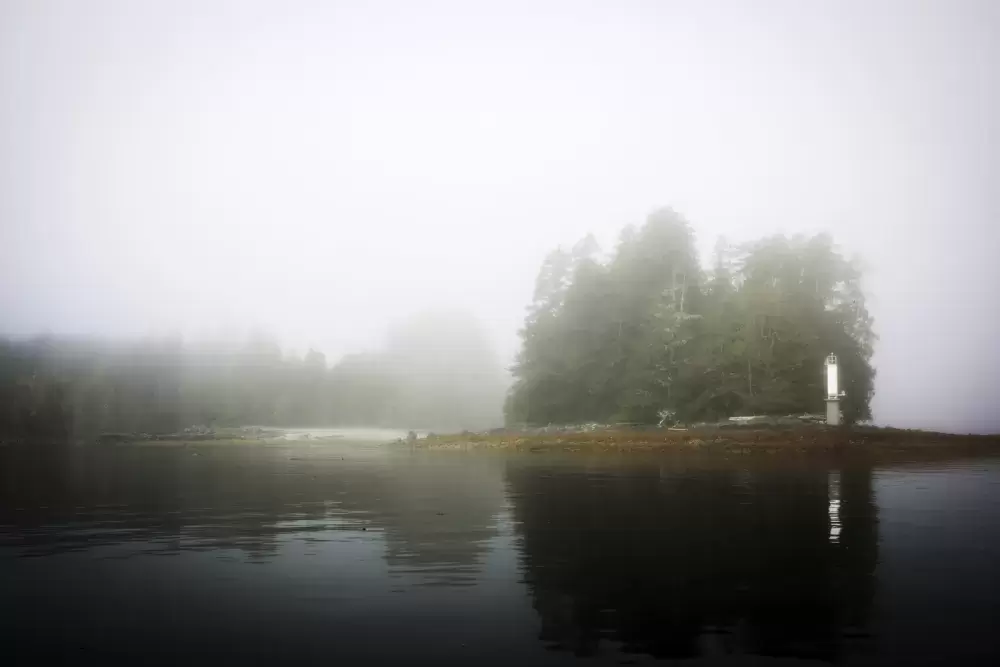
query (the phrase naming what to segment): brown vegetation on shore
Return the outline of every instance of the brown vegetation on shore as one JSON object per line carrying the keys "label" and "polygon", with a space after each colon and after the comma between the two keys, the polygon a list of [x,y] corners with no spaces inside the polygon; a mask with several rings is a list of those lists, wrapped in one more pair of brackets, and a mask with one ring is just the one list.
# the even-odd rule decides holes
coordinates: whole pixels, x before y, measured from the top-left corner
{"label": "brown vegetation on shore", "polygon": [[744,453],[874,451],[887,452],[945,451],[959,453],[1000,453],[1000,435],[963,435],[895,429],[864,427],[799,426],[792,428],[748,428],[634,431],[630,430],[611,430],[571,433],[509,433],[432,435],[415,443],[416,448],[434,450],[505,450],[523,452],[557,451],[614,452],[638,452],[692,450]]}

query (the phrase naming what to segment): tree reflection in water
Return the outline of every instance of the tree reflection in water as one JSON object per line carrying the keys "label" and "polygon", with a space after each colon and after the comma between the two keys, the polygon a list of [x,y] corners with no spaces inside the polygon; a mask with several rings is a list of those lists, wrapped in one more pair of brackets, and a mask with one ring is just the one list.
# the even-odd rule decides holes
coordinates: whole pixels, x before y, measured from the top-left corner
{"label": "tree reflection in water", "polygon": [[554,650],[570,650],[581,656],[597,654],[603,638],[618,643],[621,650],[667,658],[691,657],[714,652],[735,652],[832,660],[864,636],[872,599],[877,551],[877,521],[869,467],[862,464],[843,466],[834,491],[839,503],[840,540],[830,541],[831,474],[824,465],[757,465],[743,460],[738,466],[688,459],[663,459],[652,465],[634,461],[611,467],[605,462],[590,468],[509,463],[506,475],[518,531],[522,537],[525,578],[541,620],[540,638]]}

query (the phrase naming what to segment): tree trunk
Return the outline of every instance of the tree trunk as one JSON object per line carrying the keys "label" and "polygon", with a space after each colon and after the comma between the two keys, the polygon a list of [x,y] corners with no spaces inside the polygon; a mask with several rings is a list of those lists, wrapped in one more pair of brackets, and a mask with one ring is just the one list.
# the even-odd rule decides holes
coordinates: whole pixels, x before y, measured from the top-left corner
{"label": "tree trunk", "polygon": [[681,291],[680,306],[679,310],[682,314],[684,311],[684,300],[686,292],[686,273],[685,273],[682,280]]}

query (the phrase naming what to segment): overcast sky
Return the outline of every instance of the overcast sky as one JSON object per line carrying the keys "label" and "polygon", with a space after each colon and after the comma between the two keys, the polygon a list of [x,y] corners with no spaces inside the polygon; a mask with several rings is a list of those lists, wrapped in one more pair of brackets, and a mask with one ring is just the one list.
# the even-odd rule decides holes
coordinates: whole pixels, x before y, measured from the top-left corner
{"label": "overcast sky", "polygon": [[718,234],[737,241],[775,232],[832,232],[847,254],[860,253],[870,267],[867,286],[878,333],[876,420],[893,425],[971,430],[1000,430],[1000,276],[995,259],[1000,246],[1000,1],[731,1],[442,1],[0,0],[0,327],[8,332],[134,334],[172,330],[211,336],[261,326],[295,348],[318,347],[331,357],[380,345],[388,324],[424,307],[468,306],[489,326],[503,355],[510,357],[539,264],[547,250],[592,232],[609,246],[621,228],[660,206],[672,206],[691,220],[706,258]]}

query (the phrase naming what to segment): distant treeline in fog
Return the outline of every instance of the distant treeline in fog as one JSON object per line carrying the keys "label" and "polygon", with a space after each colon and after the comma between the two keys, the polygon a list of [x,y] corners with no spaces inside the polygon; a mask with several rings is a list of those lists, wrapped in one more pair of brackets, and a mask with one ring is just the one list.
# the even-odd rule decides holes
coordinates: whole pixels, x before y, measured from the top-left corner
{"label": "distant treeline in fog", "polygon": [[824,360],[832,352],[840,359],[843,416],[849,421],[869,419],[875,369],[870,364],[875,337],[862,290],[860,267],[840,256],[827,234],[810,238],[775,236],[736,246],[719,241],[710,271],[699,267],[692,231],[684,219],[670,209],[654,212],[640,228],[626,227],[612,256],[602,259],[591,236],[567,251],[559,248],[547,257],[538,276],[534,297],[522,334],[522,347],[514,369],[515,382],[504,409],[509,422],[534,424],[623,421],[645,423],[710,420],[740,414],[782,414],[824,411],[825,389]]}
{"label": "distant treeline in fog", "polygon": [[223,427],[247,425],[286,426],[377,426],[438,429],[486,428],[499,425],[506,382],[498,358],[474,319],[459,313],[437,313],[414,317],[391,334],[383,351],[350,355],[329,366],[323,354],[311,349],[303,358],[284,354],[275,341],[258,335],[238,345],[187,344],[176,336],[127,343],[47,337],[24,340],[0,340],[0,439],[84,443],[103,433],[172,433],[192,425]]}

